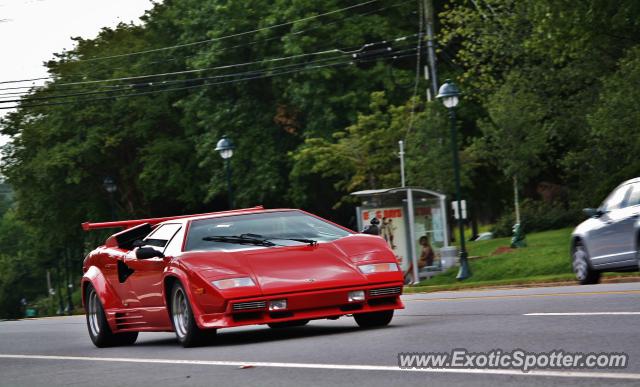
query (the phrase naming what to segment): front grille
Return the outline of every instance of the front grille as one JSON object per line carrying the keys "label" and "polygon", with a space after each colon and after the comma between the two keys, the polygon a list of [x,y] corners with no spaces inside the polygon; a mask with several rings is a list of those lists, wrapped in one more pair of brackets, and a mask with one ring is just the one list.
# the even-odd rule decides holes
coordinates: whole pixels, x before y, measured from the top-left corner
{"label": "front grille", "polygon": [[233,310],[236,311],[247,310],[260,309],[264,309],[266,306],[266,301],[256,301],[252,302],[242,302],[233,304]]}
{"label": "front grille", "polygon": [[391,288],[382,288],[369,290],[369,295],[372,296],[380,296],[389,295],[400,294],[401,292],[401,288],[399,287],[393,287]]}

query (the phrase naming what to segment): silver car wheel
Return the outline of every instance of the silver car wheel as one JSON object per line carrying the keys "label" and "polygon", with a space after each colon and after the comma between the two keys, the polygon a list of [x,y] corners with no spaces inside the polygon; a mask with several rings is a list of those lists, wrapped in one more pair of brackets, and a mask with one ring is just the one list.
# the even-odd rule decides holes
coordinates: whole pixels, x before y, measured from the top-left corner
{"label": "silver car wheel", "polygon": [[586,260],[586,254],[582,246],[576,246],[573,256],[573,270],[577,280],[580,281],[584,281],[588,274],[588,264]]}
{"label": "silver car wheel", "polygon": [[88,306],[88,314],[89,326],[91,333],[94,337],[98,337],[100,333],[99,314],[99,300],[95,291],[92,289],[89,295],[87,306]]}
{"label": "silver car wheel", "polygon": [[182,289],[178,288],[174,293],[172,303],[172,316],[175,329],[176,333],[179,338],[183,338],[187,335],[189,323],[189,310],[186,297]]}

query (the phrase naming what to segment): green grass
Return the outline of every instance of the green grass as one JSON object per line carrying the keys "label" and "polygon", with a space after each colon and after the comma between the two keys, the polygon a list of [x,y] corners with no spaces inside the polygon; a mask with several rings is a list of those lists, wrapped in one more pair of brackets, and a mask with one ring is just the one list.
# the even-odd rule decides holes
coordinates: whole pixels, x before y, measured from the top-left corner
{"label": "green grass", "polygon": [[573,279],[572,274],[569,253],[569,247],[571,228],[528,234],[526,239],[528,247],[497,255],[490,255],[500,247],[509,247],[511,238],[502,238],[468,243],[467,248],[469,255],[480,257],[469,261],[473,276],[462,282],[456,280],[457,268],[453,268],[442,274],[421,282],[418,286],[409,288],[415,291],[417,287],[427,287],[435,289],[437,287],[455,288],[519,283],[563,281]]}

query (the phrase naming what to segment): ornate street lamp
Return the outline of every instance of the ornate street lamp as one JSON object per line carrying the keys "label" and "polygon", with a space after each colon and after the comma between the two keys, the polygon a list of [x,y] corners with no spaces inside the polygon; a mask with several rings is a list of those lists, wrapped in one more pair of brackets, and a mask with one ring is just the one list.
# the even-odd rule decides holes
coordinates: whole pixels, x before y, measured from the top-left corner
{"label": "ornate street lamp", "polygon": [[467,253],[465,245],[464,228],[462,216],[460,178],[460,170],[459,159],[456,134],[457,136],[456,124],[455,107],[459,104],[460,91],[456,85],[448,78],[440,88],[436,98],[441,100],[443,104],[448,110],[451,128],[451,140],[453,157],[458,218],[457,220],[460,236],[460,251],[459,255],[460,259],[460,268],[457,277],[458,280],[463,280],[471,276],[471,271],[468,264]]}
{"label": "ornate street lamp", "polygon": [[219,152],[220,155],[225,161],[227,179],[228,193],[229,209],[234,209],[233,200],[233,195],[231,181],[232,172],[231,170],[230,159],[233,155],[234,146],[232,142],[224,135],[217,143],[215,150]]}

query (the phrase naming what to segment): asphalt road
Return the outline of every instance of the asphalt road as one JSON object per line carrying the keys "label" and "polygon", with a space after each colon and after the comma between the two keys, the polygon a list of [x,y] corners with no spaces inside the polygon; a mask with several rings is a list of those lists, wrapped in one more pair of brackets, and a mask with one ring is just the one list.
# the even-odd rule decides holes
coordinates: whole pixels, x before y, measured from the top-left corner
{"label": "asphalt road", "polygon": [[[77,316],[0,322],[0,386],[55,386],[59,385],[124,386],[136,385],[161,386],[218,386],[245,385],[266,386],[363,385],[370,386],[411,385],[478,385],[482,386],[511,385],[547,386],[552,384],[579,385],[640,385],[640,283],[433,293],[403,296],[407,309],[398,312],[388,328],[360,330],[351,318],[313,321],[304,327],[275,330],[260,326],[219,331],[217,342],[205,347],[184,349],[176,343],[172,333],[141,333],[136,345],[129,347],[98,349],[91,344],[86,329],[84,317]],[[471,369],[406,371],[398,368],[397,354],[401,352],[449,352],[458,347],[472,352],[521,349],[530,352],[561,350],[569,352],[621,352],[629,354],[629,366],[622,370],[560,370],[523,373],[512,370],[475,370]]]}

